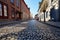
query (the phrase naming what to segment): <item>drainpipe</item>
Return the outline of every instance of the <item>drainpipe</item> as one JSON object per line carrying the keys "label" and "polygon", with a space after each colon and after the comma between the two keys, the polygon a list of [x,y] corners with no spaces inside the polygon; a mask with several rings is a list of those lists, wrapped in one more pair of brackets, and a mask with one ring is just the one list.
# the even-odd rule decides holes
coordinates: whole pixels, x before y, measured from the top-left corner
{"label": "drainpipe", "polygon": [[44,23],[46,21],[45,18],[45,10],[43,10],[44,14]]}

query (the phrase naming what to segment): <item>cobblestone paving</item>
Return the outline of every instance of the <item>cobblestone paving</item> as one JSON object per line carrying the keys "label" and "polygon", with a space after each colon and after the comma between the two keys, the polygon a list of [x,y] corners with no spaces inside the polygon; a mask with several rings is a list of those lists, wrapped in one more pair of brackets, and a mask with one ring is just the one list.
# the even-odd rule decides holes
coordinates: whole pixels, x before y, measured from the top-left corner
{"label": "cobblestone paving", "polygon": [[5,26],[1,28],[0,29],[0,40],[17,40],[18,35],[18,31],[19,32],[26,28],[27,26],[27,22],[20,22],[22,23],[18,22],[20,23],[9,25]]}
{"label": "cobblestone paving", "polygon": [[[28,27],[24,30],[18,33],[18,39],[16,40],[60,40],[60,36],[57,35],[56,32],[59,33],[56,31],[54,32],[53,30],[56,30],[55,29],[52,27],[50,28],[50,26],[40,23],[34,20],[33,20],[28,23]],[[56,29],[59,30],[60,33],[60,29]],[[52,29],[54,29],[52,30],[51,29]]]}
{"label": "cobblestone paving", "polygon": [[20,29],[21,28],[17,28],[19,32],[16,32],[18,33],[13,33],[2,36],[2,38],[0,38],[0,40],[60,40],[60,29],[53,27],[50,26],[39,22],[35,20],[32,20],[28,22],[23,22],[20,24],[14,25],[17,27],[26,27],[24,30],[20,31],[19,31]]}

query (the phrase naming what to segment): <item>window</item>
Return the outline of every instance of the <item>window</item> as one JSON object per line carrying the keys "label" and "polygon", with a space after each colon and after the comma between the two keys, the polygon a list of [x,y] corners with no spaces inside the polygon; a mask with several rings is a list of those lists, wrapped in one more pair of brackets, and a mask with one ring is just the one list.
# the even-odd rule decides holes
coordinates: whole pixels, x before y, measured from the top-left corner
{"label": "window", "polygon": [[4,0],[4,2],[7,2],[7,0]]}
{"label": "window", "polygon": [[16,5],[19,6],[19,2],[21,1],[17,0],[16,1]]}
{"label": "window", "polygon": [[10,0],[12,4],[13,2],[14,4],[14,0]]}
{"label": "window", "polygon": [[53,0],[50,1],[53,2]]}
{"label": "window", "polygon": [[7,7],[8,6],[4,5],[4,16],[7,16]]}
{"label": "window", "polygon": [[41,16],[42,20],[44,18],[44,14],[42,14]]}
{"label": "window", "polygon": [[17,18],[19,18],[19,13],[17,11]]}
{"label": "window", "polygon": [[46,19],[48,16],[48,12],[46,12]]}
{"label": "window", "polygon": [[14,8],[12,8],[11,13],[12,13],[12,17],[16,16],[15,15],[14,12],[15,14]]}
{"label": "window", "polygon": [[3,2],[7,2],[7,0],[3,0]]}
{"label": "window", "polygon": [[2,16],[2,4],[0,2],[0,16]]}

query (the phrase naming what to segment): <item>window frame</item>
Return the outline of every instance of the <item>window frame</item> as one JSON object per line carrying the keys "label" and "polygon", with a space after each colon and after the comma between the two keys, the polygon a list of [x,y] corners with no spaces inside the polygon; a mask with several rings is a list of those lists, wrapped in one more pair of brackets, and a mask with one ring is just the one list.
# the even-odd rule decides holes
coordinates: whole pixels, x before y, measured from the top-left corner
{"label": "window frame", "polygon": [[[4,5],[3,4],[4,11],[4,16],[8,16],[8,9],[7,5]],[[5,6],[5,9],[4,7]]]}
{"label": "window frame", "polygon": [[20,0],[16,0],[16,6],[19,7]]}
{"label": "window frame", "polygon": [[11,8],[11,16],[14,17],[15,17],[15,9],[13,8]]}
{"label": "window frame", "polygon": [[9,1],[13,4],[14,4],[14,0],[13,1],[11,0]]}
{"label": "window frame", "polygon": [[0,11],[1,9],[0,13],[1,11],[0,16],[3,16],[2,11],[3,11],[2,7],[3,8],[1,3],[0,2],[1,7],[0,5]]}
{"label": "window frame", "polygon": [[46,18],[48,18],[48,10],[46,13]]}

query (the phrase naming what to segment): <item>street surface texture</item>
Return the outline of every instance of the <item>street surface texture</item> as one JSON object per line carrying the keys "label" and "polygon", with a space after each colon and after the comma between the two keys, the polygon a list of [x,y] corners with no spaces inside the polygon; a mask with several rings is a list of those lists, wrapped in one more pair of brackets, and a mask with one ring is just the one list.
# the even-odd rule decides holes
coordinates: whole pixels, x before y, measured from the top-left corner
{"label": "street surface texture", "polygon": [[16,24],[17,23],[13,24],[7,25],[3,27],[0,28],[0,40],[16,40],[18,36],[18,32],[23,31],[21,30],[26,29],[27,25],[27,22],[21,22],[20,24],[20,21]]}
{"label": "street surface texture", "polygon": [[46,25],[35,20],[32,20],[28,22],[28,27],[24,30],[18,33],[19,35],[18,36],[18,40],[60,40],[60,29],[53,27],[52,27],[48,25]]}
{"label": "street surface texture", "polygon": [[[17,31],[12,31],[14,32],[16,33],[10,34],[5,38],[6,37],[0,39],[3,40],[60,40],[60,29],[55,27],[44,24],[39,22],[35,20],[31,20],[27,22],[23,22],[19,24],[17,24],[15,25],[15,29],[14,30],[18,29]],[[22,26],[22,30],[19,30],[21,29]],[[12,30],[11,27],[10,29]],[[16,28],[17,26],[18,28]],[[20,28],[19,28],[19,27],[20,27]]]}

